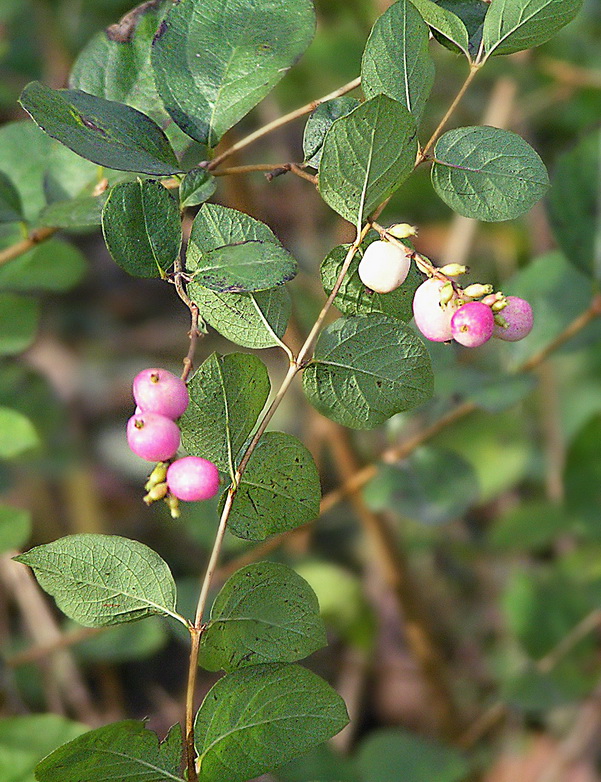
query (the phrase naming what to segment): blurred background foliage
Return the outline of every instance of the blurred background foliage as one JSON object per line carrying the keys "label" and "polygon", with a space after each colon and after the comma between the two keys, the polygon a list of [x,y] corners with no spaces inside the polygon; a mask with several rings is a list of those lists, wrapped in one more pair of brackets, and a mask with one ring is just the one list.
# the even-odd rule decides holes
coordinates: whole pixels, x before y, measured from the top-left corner
{"label": "blurred background foliage", "polygon": [[[585,249],[601,243],[598,143],[573,177],[575,158],[563,158],[599,128],[601,114],[601,2],[588,0],[577,20],[538,50],[492,60],[474,83],[452,120],[454,125],[486,123],[512,128],[530,141],[549,167],[554,185],[549,201],[516,222],[481,225],[454,216],[434,195],[424,166],[395,195],[381,220],[419,225],[418,250],[438,261],[468,262],[476,280],[531,299],[537,327],[522,344],[492,344],[474,351],[432,344],[437,396],[423,409],[396,417],[376,432],[344,433],[310,410],[295,387],[279,410],[273,426],[302,436],[320,466],[325,495],[361,465],[376,465],[361,497],[334,503],[312,528],[293,535],[271,555],[295,566],[317,591],[330,634],[330,647],[312,657],[309,664],[331,680],[346,699],[354,722],[333,743],[281,771],[280,782],[451,782],[462,779],[583,782],[601,779],[601,631],[601,322],[592,322],[532,372],[516,372],[588,308],[594,290],[585,265],[593,259],[570,253],[570,242],[586,236]],[[175,523],[163,507],[145,508],[140,499],[146,467],[126,447],[123,424],[131,413],[130,380],[142,368],[159,364],[176,371],[187,348],[188,313],[165,284],[130,278],[112,263],[97,229],[61,234],[0,269],[0,297],[8,314],[15,295],[39,294],[15,327],[0,328],[0,406],[24,415],[21,442],[0,442],[0,549],[8,551],[76,532],[104,532],[137,538],[156,548],[177,574],[183,611],[190,614],[216,525],[215,503],[189,507]],[[152,714],[150,725],[161,734],[180,716],[187,654],[185,634],[156,618],[99,632],[83,630],[63,621],[26,575],[17,576],[6,558],[0,570],[1,717],[53,711],[54,722],[0,723],[0,770],[3,749],[33,735],[39,757],[76,730],[65,716],[91,724]],[[52,188],[71,196],[96,175],[94,164],[80,163],[24,120],[16,99],[31,79],[64,87],[75,57],[90,37],[130,9],[128,0],[0,0],[0,169],[19,186],[26,214],[35,218]],[[215,199],[265,220],[300,261],[303,271],[290,287],[295,304],[290,343],[308,328],[322,300],[318,263],[336,243],[348,240],[350,227],[328,211],[308,183],[282,175],[269,184],[258,174],[220,179]],[[228,142],[356,77],[368,31],[388,0],[317,0],[318,35],[304,58],[270,96],[227,136]],[[465,77],[465,63],[433,41],[437,77],[422,135],[433,129]],[[249,148],[233,164],[297,161],[302,159],[302,119]],[[380,455],[419,434],[461,403],[470,411],[402,459],[380,463]],[[200,344],[199,357],[234,348],[212,331]],[[20,240],[22,228],[14,223],[0,225],[0,249]],[[276,378],[285,371],[280,354],[270,349],[261,355]],[[225,556],[232,560],[249,550],[248,543],[229,537]],[[433,668],[419,651],[418,628],[435,657]],[[568,227],[555,231],[570,203],[575,214]],[[392,557],[382,556],[382,528],[395,552]],[[440,5],[480,6],[479,1],[450,0]],[[24,760],[16,781],[32,779]],[[215,679],[206,673],[200,682],[204,693]]]}

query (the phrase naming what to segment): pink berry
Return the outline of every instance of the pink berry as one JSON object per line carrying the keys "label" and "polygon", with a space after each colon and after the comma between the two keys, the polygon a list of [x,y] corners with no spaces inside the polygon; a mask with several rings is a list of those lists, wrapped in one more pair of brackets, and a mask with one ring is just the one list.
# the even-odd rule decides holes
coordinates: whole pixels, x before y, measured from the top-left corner
{"label": "pink berry", "polygon": [[418,287],[414,295],[413,304],[413,310],[415,323],[420,332],[429,340],[437,342],[448,341],[452,339],[451,322],[455,309],[452,301],[443,307],[440,302],[440,289],[447,283],[436,278],[432,278],[427,280]]}
{"label": "pink berry", "polygon": [[155,413],[174,420],[180,417],[187,408],[189,401],[188,391],[185,383],[181,379],[165,369],[151,368],[142,371],[136,376],[133,382],[133,394],[138,407],[145,412]]}
{"label": "pink berry", "polygon": [[219,474],[215,465],[211,462],[200,457],[188,456],[175,461],[169,466],[166,479],[170,492],[177,498],[183,501],[192,501],[205,500],[215,496],[219,488]]}
{"label": "pink berry", "polygon": [[503,340],[513,342],[521,340],[529,334],[533,326],[533,312],[530,304],[525,300],[521,298],[513,296],[507,296],[508,305],[498,313],[507,322],[507,328],[496,324],[492,335]]}
{"label": "pink berry", "polygon": [[143,459],[154,462],[169,460],[174,456],[180,444],[180,432],[178,427],[170,418],[154,413],[145,412],[131,417],[127,424],[127,440],[132,451]]}
{"label": "pink berry", "polygon": [[452,335],[455,340],[466,347],[479,347],[490,339],[494,330],[494,316],[490,307],[478,301],[473,301],[460,306],[454,314],[451,320]]}

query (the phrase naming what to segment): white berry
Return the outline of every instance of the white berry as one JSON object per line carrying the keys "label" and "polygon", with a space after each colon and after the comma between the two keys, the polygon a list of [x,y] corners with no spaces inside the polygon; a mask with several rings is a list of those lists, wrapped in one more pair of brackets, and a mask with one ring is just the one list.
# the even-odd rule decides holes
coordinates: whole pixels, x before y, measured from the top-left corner
{"label": "white berry", "polygon": [[412,251],[409,247],[402,248],[390,242],[380,241],[374,241],[365,251],[358,268],[358,273],[361,280],[366,287],[378,293],[388,293],[398,288],[405,281],[410,268]]}

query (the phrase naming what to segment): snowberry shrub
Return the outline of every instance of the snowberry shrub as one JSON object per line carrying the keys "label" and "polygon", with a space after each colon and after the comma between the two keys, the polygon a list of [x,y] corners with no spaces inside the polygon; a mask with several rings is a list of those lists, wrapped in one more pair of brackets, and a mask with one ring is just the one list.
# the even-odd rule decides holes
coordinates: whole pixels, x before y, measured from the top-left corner
{"label": "snowberry shrub", "polygon": [[[193,618],[176,611],[176,586],[167,564],[146,545],[117,536],[72,535],[21,555],[67,615],[88,626],[101,627],[161,614],[186,626],[191,639],[183,731],[174,726],[162,745],[142,722],[125,721],[90,731],[47,756],[35,769],[38,782],[71,782],[106,778],[218,782],[242,782],[270,771],[336,734],[348,721],[344,702],[330,685],[296,662],[326,643],[317,601],[309,585],[287,566],[267,562],[236,572],[221,590],[208,617],[206,606],[226,530],[244,539],[258,541],[314,521],[320,510],[320,477],[308,449],[292,434],[268,430],[268,425],[295,378],[301,374],[306,398],[321,414],[357,429],[379,426],[390,417],[426,402],[433,393],[433,371],[424,342],[407,323],[413,313],[418,330],[429,340],[481,344],[497,322],[497,335],[506,340],[523,337],[532,325],[525,302],[495,294],[490,304],[478,300],[491,294],[490,285],[460,287],[455,278],[466,271],[459,263],[440,268],[400,242],[416,231],[379,225],[379,217],[392,195],[419,166],[430,166],[433,189],[456,214],[487,221],[511,220],[525,213],[545,194],[549,180],[538,154],[518,135],[498,128],[473,126],[448,129],[453,109],[489,58],[541,44],[576,15],[581,0],[562,0],[562,14],[526,13],[532,0],[490,2],[477,41],[468,19],[427,0],[398,0],[376,22],[363,52],[359,97],[346,95],[359,87],[359,79],[228,146],[221,139],[274,87],[310,44],[316,24],[312,1],[237,0],[148,1],[85,48],[74,67],[68,90],[56,90],[34,81],[22,91],[21,105],[47,134],[101,168],[89,189],[72,196],[72,215],[58,224],[76,230],[94,225],[102,202],[102,235],[115,262],[130,275],[166,281],[190,313],[189,345],[181,381],[160,369],[146,370],[135,379],[136,413],[127,424],[128,445],[142,458],[158,462],[146,485],[146,503],[164,498],[176,518],[178,498],[194,501],[217,493],[219,472],[229,476],[218,504],[221,516]],[[356,231],[352,243],[332,248],[321,268],[328,296],[298,351],[283,341],[291,309],[286,287],[298,270],[297,262],[267,225],[236,209],[209,202],[222,175],[241,175],[270,166],[226,167],[231,156],[270,131],[312,111],[296,163],[275,164],[269,176],[298,176]],[[431,33],[445,42],[468,66],[465,82],[442,119],[427,104],[434,76]],[[280,347],[289,367],[273,395],[266,365],[250,352],[208,356],[191,372],[201,333],[209,327],[243,348]],[[226,672],[197,708],[195,685],[201,648],[212,669]],[[184,244],[181,217],[188,207],[199,207]],[[193,166],[185,152],[194,141],[207,157]],[[220,613],[231,598],[239,610],[220,624]],[[181,441],[189,455],[170,464]],[[423,126],[438,128],[430,138],[424,137]],[[304,610],[290,610],[291,594]],[[38,243],[52,234],[51,230],[35,235]],[[334,305],[343,315],[329,320]],[[288,617],[274,626],[271,616]]]}

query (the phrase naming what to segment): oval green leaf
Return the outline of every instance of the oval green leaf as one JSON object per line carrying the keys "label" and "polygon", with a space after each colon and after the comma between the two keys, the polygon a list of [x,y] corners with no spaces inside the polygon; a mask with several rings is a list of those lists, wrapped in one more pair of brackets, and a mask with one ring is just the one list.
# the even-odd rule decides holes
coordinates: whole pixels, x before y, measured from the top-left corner
{"label": "oval green leaf", "polygon": [[0,778],[5,782],[35,782],[34,769],[37,763],[48,754],[64,743],[70,741],[86,731],[87,727],[54,714],[38,714],[12,717],[0,720]]}
{"label": "oval green leaf", "polygon": [[360,100],[347,96],[342,96],[319,105],[308,118],[304,131],[303,142],[303,148],[306,164],[314,168],[319,168],[324,141],[327,133],[334,121],[347,114],[360,105]]}
{"label": "oval green leaf", "polygon": [[490,6],[485,17],[483,32],[484,49],[487,56],[507,54],[538,46],[551,38],[561,29],[573,20],[582,7],[584,0],[495,0]]}
{"label": "oval green leaf", "polygon": [[268,348],[279,344],[278,340],[284,335],[291,313],[292,306],[290,294],[284,286],[254,293],[219,293],[208,289],[192,281],[188,287],[188,293],[196,304],[203,319],[218,332],[235,344],[252,349]]}
{"label": "oval green leaf", "polygon": [[198,205],[208,200],[214,193],[216,189],[216,185],[215,178],[206,170],[202,168],[195,168],[187,173],[180,186],[180,203],[182,208]]}
{"label": "oval green leaf", "polygon": [[495,222],[513,219],[525,213],[542,198],[549,186],[548,174],[540,157],[530,145],[515,133],[488,126],[474,126],[455,129],[444,134],[437,142],[434,152],[434,163],[431,176],[434,188],[442,200],[455,211],[464,216],[488,222]]}
{"label": "oval green leaf", "polygon": [[21,221],[23,220],[23,211],[20,194],[10,178],[0,170],[0,223],[7,223]]}
{"label": "oval green leaf", "polygon": [[260,562],[240,569],[227,581],[215,599],[207,627],[201,638],[200,664],[209,670],[231,670],[265,663],[294,662],[303,658],[326,645],[327,641],[323,622],[320,617],[317,597],[307,582],[292,569],[280,563]]}
{"label": "oval green leaf", "polygon": [[601,280],[601,190],[599,186],[601,175],[601,131],[597,131],[582,140],[576,147],[560,157],[553,173],[552,184],[548,200],[548,211],[550,218],[550,225],[561,248],[569,261],[584,273],[599,281]]}
{"label": "oval green leaf", "polygon": [[348,723],[348,717],[344,703],[340,697],[328,684],[313,673],[297,665],[267,664],[239,670],[222,677],[208,693],[196,716],[195,729],[196,746],[199,757],[199,782],[214,782],[221,779],[230,782],[244,782],[291,760],[336,734]]}
{"label": "oval green leaf", "polygon": [[28,297],[9,293],[0,293],[0,355],[14,355],[20,353],[30,346],[35,338],[38,326],[39,314],[39,306],[36,300]]}
{"label": "oval green leaf", "polygon": [[289,434],[278,432],[268,432],[261,438],[248,463],[233,501],[228,527],[232,533],[241,538],[252,540],[262,540],[270,535],[286,531],[311,521],[319,514],[321,490],[318,472],[311,454],[297,438]]}
{"label": "oval green leaf", "polygon": [[182,239],[182,232],[179,209],[175,200],[164,186],[153,180],[139,180],[135,182],[121,183],[112,188],[102,213],[102,227],[107,247],[116,263],[132,276],[147,278],[158,277],[164,278],[166,270],[170,268],[179,256]]}
{"label": "oval green leaf", "polygon": [[6,505],[0,505],[0,554],[13,550],[22,548],[29,538],[31,531],[31,514],[26,510],[19,508]]}
{"label": "oval green leaf", "polygon": [[170,730],[164,742],[160,743],[156,734],[146,729],[144,723],[126,719],[88,732],[54,751],[37,765],[35,772],[37,782],[127,782],[185,782],[180,772],[182,751],[181,727],[177,725]]}
{"label": "oval green leaf", "polygon": [[413,169],[417,153],[417,133],[414,120],[410,112],[397,101],[385,95],[378,95],[362,104],[347,115],[335,121],[328,132],[324,143],[319,174],[319,190],[326,203],[339,214],[350,222],[358,224],[401,185]]}
{"label": "oval green leaf", "polygon": [[0,267],[0,289],[16,291],[28,291],[32,290],[47,291],[64,291],[70,289],[80,281],[84,275],[87,268],[86,260],[82,253],[73,245],[59,240],[53,239],[39,245],[23,255]]}
{"label": "oval green leaf", "polygon": [[382,93],[404,105],[419,123],[434,81],[434,65],[429,52],[429,33],[428,28],[420,14],[409,0],[397,0],[376,22],[369,37],[363,54],[361,70],[362,76],[362,88],[367,99]]}
{"label": "oval green leaf", "polygon": [[342,425],[357,429],[371,429],[381,424],[393,415],[424,403],[431,397],[433,389],[433,376],[428,353],[420,339],[404,324],[383,314],[373,313],[368,316],[341,317],[323,331],[316,346],[313,360],[303,374],[303,387],[310,402],[319,412]]}
{"label": "oval green leaf", "polygon": [[175,612],[176,596],[175,584],[168,566],[155,551],[138,542],[118,536],[93,534],[78,534],[61,538],[49,544],[38,546],[14,559],[31,567],[41,587],[55,598],[58,606],[66,615],[85,626],[96,627],[138,620],[152,614],[166,614],[183,621]]}
{"label": "oval green leaf", "polygon": [[402,730],[389,729],[373,732],[360,747],[358,760],[363,782],[390,782],[393,778],[406,782],[459,782],[467,778],[470,768],[466,761],[456,749]]}
{"label": "oval green leaf", "polygon": [[307,48],[314,34],[315,16],[311,0],[296,0],[292,4],[274,0],[259,0],[253,3],[244,0],[188,0],[173,5],[160,26],[153,43],[152,61],[157,88],[167,110],[174,120],[189,136],[213,148],[225,133],[269,93]]}
{"label": "oval green leaf", "polygon": [[222,356],[215,353],[206,359],[193,376],[188,384],[190,399],[189,406],[179,421],[182,437],[182,444],[189,454],[209,459],[221,470],[233,473],[235,457],[253,429],[269,395],[270,381],[266,366],[255,356],[239,353]]}
{"label": "oval green leaf", "polygon": [[39,446],[40,442],[39,435],[30,420],[18,411],[5,407],[0,407],[0,459],[13,459]]}
{"label": "oval green leaf", "polygon": [[215,292],[252,292],[269,289],[292,279],[297,271],[296,261],[284,248],[267,225],[237,210],[213,204],[203,204],[194,221],[188,246],[186,261],[187,270],[193,274],[194,282]]}
{"label": "oval green leaf", "polygon": [[417,9],[428,26],[443,39],[446,43],[459,50],[470,60],[469,37],[468,30],[461,18],[450,10],[432,0],[410,0]]}
{"label": "oval green leaf", "polygon": [[[406,280],[399,288],[384,295],[368,290],[358,276],[358,266],[368,243],[364,243],[354,258],[333,303],[344,315],[367,315],[373,312],[378,312],[405,322],[413,318],[412,303],[415,290],[424,281],[413,263]],[[327,296],[331,293],[341,270],[350,245],[338,245],[328,254],[322,263],[320,270],[322,283]]]}
{"label": "oval green leaf", "polygon": [[21,93],[20,103],[40,128],[79,155],[98,164],[114,169],[164,176],[176,173],[181,169],[167,138],[159,126],[146,115],[124,104],[103,99],[78,90],[54,90],[38,82],[30,82]]}

